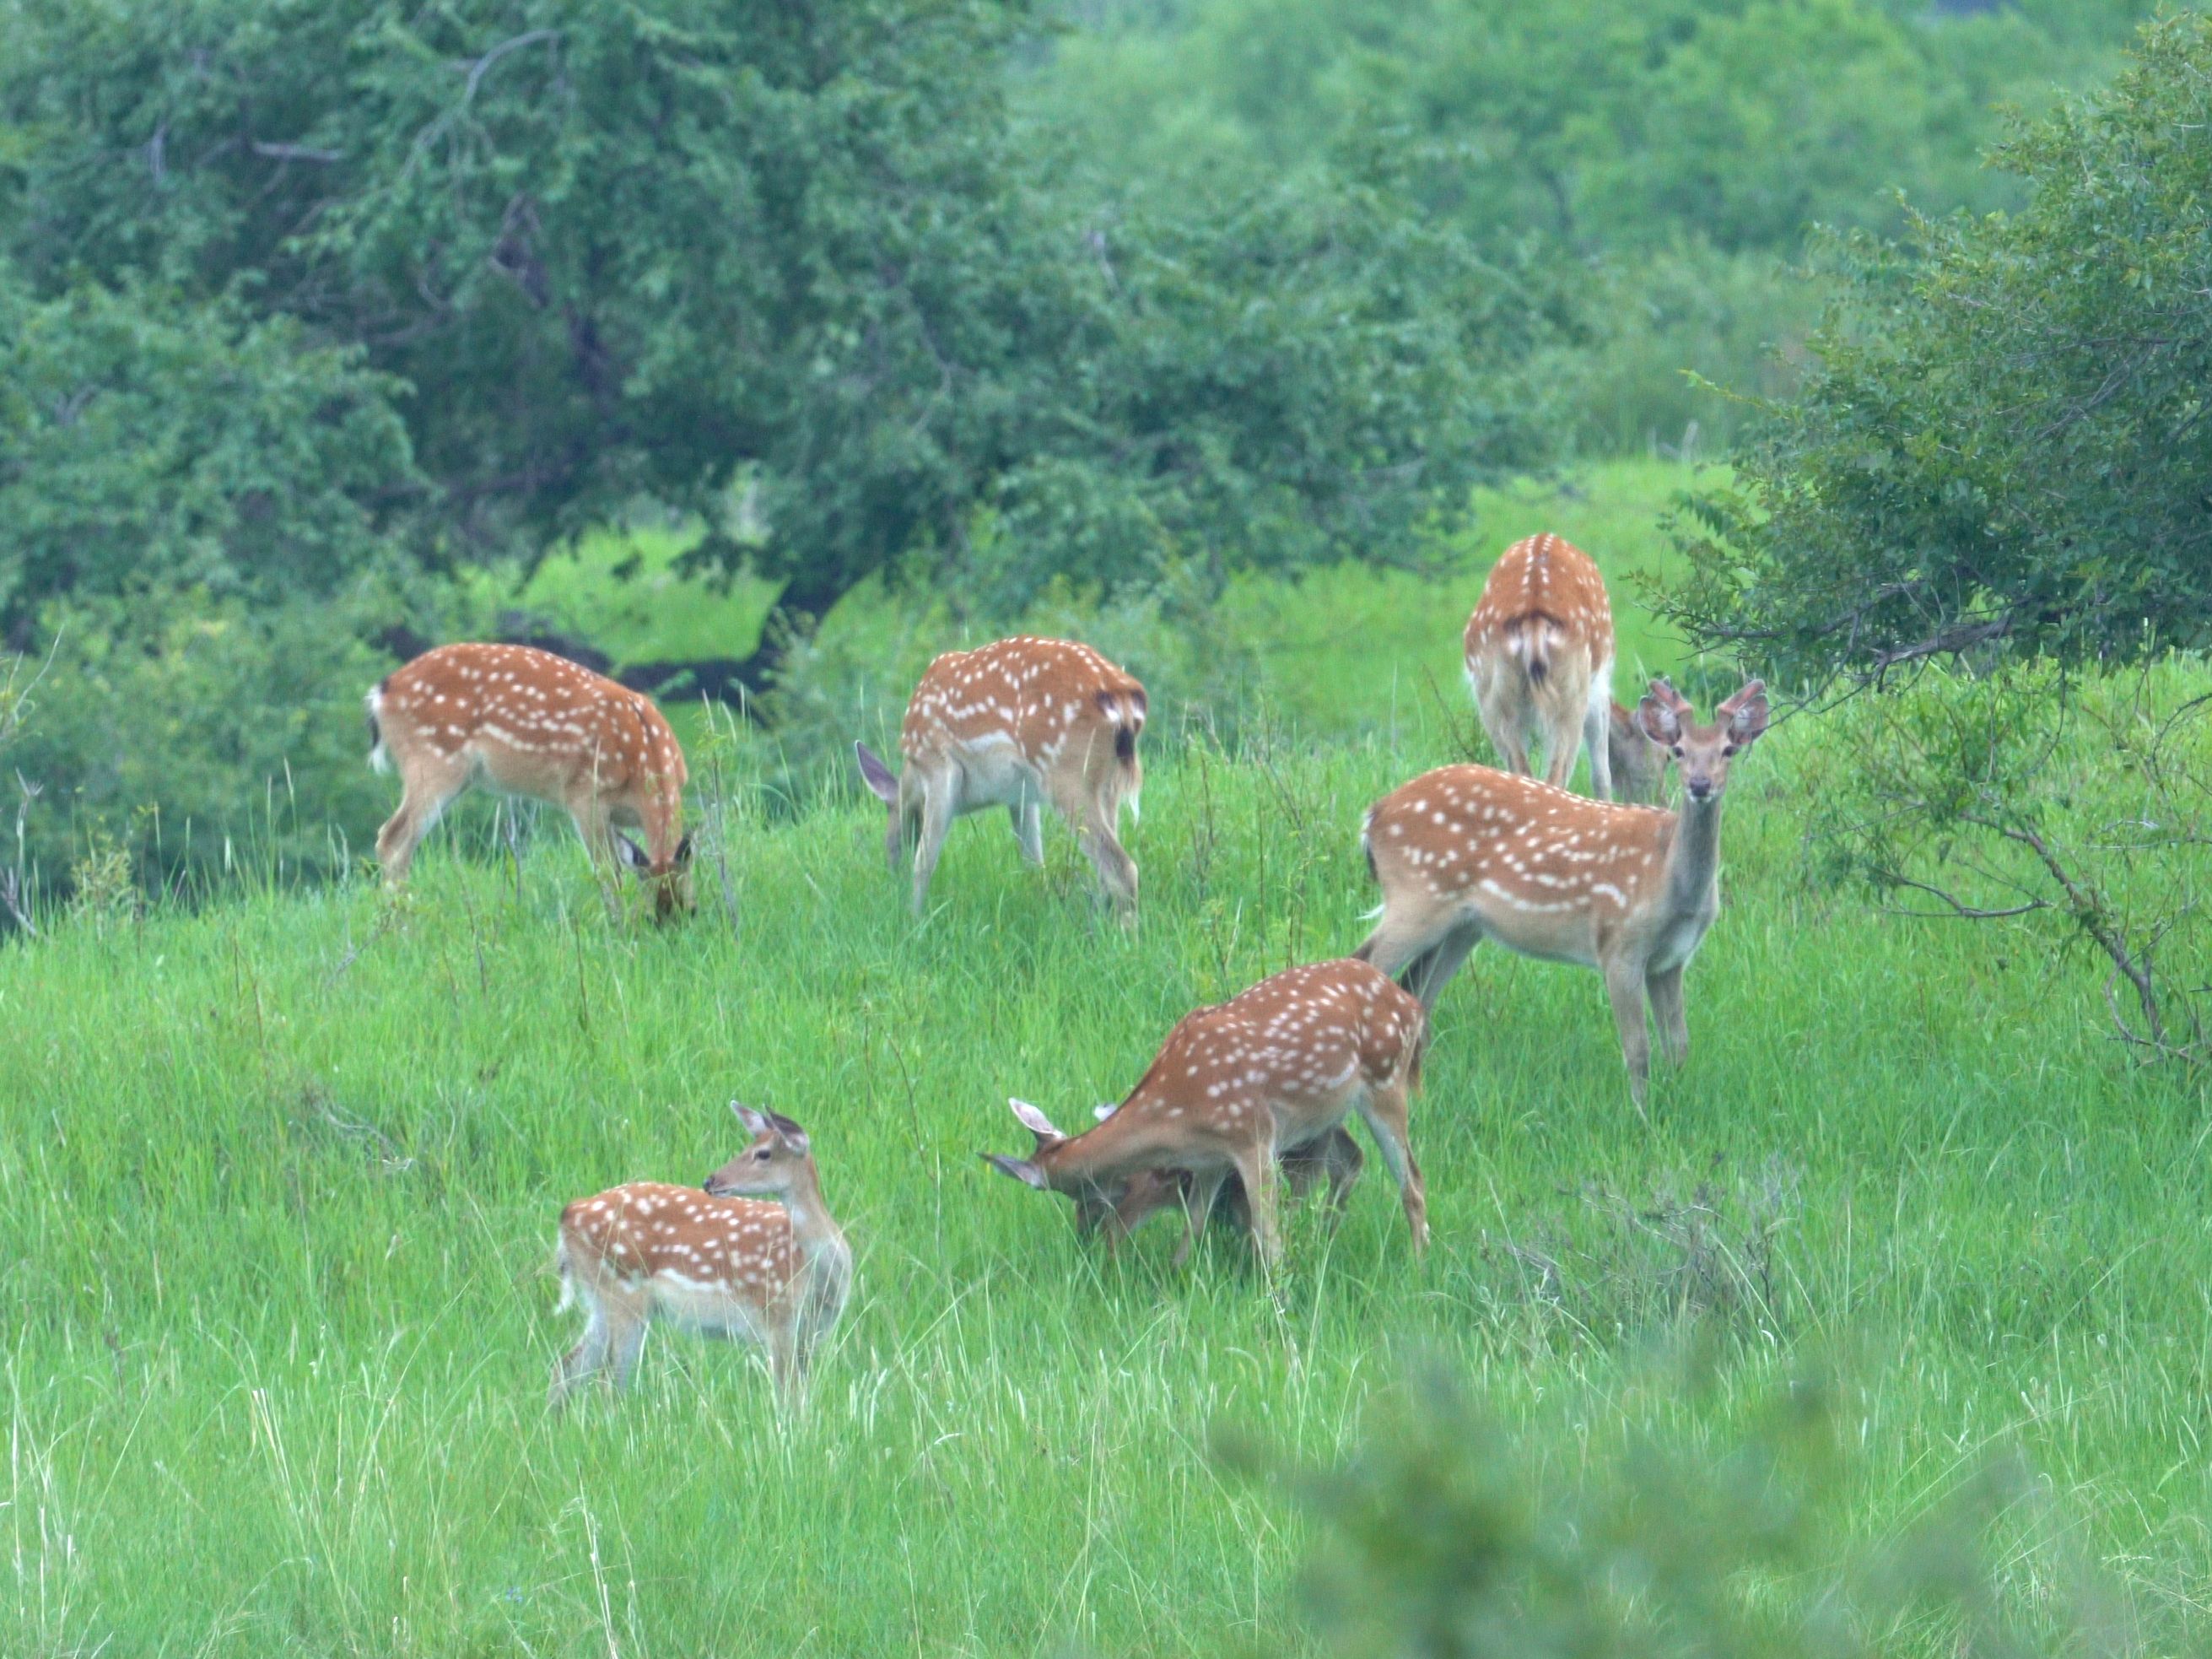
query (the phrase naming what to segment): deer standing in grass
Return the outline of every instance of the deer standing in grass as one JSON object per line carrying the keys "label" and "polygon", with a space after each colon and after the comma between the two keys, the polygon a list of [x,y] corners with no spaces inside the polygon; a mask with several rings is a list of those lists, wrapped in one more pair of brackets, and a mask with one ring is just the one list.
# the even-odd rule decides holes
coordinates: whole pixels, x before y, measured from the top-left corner
{"label": "deer standing in grass", "polygon": [[1542,744],[1547,781],[1565,788],[1572,775],[1577,748],[1588,750],[1593,796],[1602,800],[1612,798],[1609,727],[1614,639],[1609,605],[1601,575],[1589,556],[1555,534],[1545,533],[1512,544],[1493,566],[1463,634],[1466,674],[1484,726],[1506,771],[1533,775],[1528,747],[1533,738]]}
{"label": "deer standing in grass", "polygon": [[1638,724],[1634,712],[1610,698],[1607,749],[1612,799],[1621,803],[1662,804],[1665,769],[1669,757],[1667,750],[1650,740]]}
{"label": "deer standing in grass", "polygon": [[1688,1053],[1681,975],[1717,915],[1722,800],[1731,761],[1764,732],[1770,714],[1762,684],[1754,679],[1717,708],[1714,725],[1696,725],[1689,704],[1661,678],[1636,710],[1640,728],[1679,768],[1686,799],[1680,811],[1588,800],[1547,783],[1471,764],[1446,767],[1422,775],[1384,797],[1366,813],[1361,840],[1384,897],[1377,927],[1355,954],[1401,980],[1428,1009],[1474,945],[1487,938],[1522,955],[1597,968],[1604,976],[1636,1104],[1643,1109],[1649,1073],[1648,998],[1668,1061],[1679,1065]]}
{"label": "deer standing in grass", "polygon": [[[1408,1135],[1409,1097],[1418,1090],[1426,1017],[1417,1001],[1369,964],[1347,959],[1291,969],[1263,981],[1224,1004],[1197,1010],[1176,1024],[1133,1091],[1086,1133],[1066,1137],[1033,1105],[1009,1103],[1036,1142],[1030,1158],[984,1154],[998,1170],[1040,1190],[1064,1193],[1104,1225],[1110,1244],[1163,1203],[1184,1199],[1188,1228],[1175,1263],[1182,1267],[1231,1175],[1242,1182],[1260,1261],[1271,1271],[1280,1260],[1277,1187],[1281,1156],[1327,1141],[1352,1111],[1363,1118],[1398,1186],[1417,1254],[1427,1246],[1425,1189]],[[1324,1149],[1324,1166],[1340,1167]]]}
{"label": "deer standing in grass", "polygon": [[1017,637],[936,658],[913,694],[901,733],[904,772],[896,775],[862,743],[854,744],[863,780],[888,806],[887,858],[896,872],[908,841],[914,841],[912,903],[920,914],[949,828],[956,817],[996,805],[1007,808],[1023,856],[1034,866],[1043,862],[1042,807],[1048,800],[1075,832],[1111,901],[1126,914],[1136,908],[1137,867],[1118,839],[1119,816],[1125,801],[1134,814],[1142,779],[1137,749],[1148,708],[1143,685],[1086,645],[1035,637]]}
{"label": "deer standing in grass", "polygon": [[823,1201],[817,1168],[805,1133],[789,1118],[732,1103],[731,1108],[753,1139],[738,1157],[708,1177],[702,1189],[647,1182],[629,1183],[568,1205],[561,1215],[556,1265],[563,1288],[558,1312],[580,1301],[588,1315],[584,1337],[556,1366],[550,1403],[557,1409],[578,1386],[603,1373],[617,1389],[627,1386],[649,1323],[663,1321],[699,1334],[751,1342],[765,1351],[775,1382],[788,1396],[800,1389],[813,1351],[834,1331],[849,1292],[853,1261],[846,1238]]}
{"label": "deer standing in grass", "polygon": [[[641,877],[661,921],[693,908],[690,836],[679,835],[687,767],[673,732],[651,699],[550,653],[520,646],[466,643],[441,647],[417,657],[380,682],[366,698],[376,770],[396,766],[404,784],[402,802],[378,834],[377,852],[388,882],[404,883],[418,843],[453,799],[475,785],[544,801],[567,811],[595,861],[612,859]],[[647,838],[643,848],[615,825],[640,826]]]}

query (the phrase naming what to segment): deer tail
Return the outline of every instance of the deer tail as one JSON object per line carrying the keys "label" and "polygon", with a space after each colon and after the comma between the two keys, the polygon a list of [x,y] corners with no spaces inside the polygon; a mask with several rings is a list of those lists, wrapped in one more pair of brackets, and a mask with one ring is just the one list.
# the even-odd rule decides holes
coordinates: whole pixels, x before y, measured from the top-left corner
{"label": "deer tail", "polygon": [[373,769],[380,775],[391,769],[391,759],[381,731],[379,717],[384,696],[385,682],[380,682],[364,698],[368,727],[372,747],[368,759]]}

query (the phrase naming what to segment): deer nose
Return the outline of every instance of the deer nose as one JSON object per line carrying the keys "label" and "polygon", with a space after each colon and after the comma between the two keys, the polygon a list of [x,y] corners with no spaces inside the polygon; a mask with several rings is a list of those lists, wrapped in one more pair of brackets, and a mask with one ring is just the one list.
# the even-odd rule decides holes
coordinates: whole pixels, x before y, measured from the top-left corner
{"label": "deer nose", "polygon": [[1688,781],[1686,785],[1688,793],[1695,799],[1702,801],[1710,797],[1713,791],[1713,786],[1710,779],[1696,779]]}

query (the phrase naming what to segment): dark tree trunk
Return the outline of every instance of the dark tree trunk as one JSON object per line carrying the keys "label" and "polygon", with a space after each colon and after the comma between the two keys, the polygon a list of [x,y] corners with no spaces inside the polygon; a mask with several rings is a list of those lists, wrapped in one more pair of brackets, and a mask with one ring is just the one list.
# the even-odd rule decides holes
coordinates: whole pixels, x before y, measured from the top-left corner
{"label": "dark tree trunk", "polygon": [[[619,683],[660,699],[704,697],[738,704],[750,714],[781,666],[790,637],[808,635],[851,585],[840,574],[795,577],[777,598],[754,650],[744,658],[718,657],[694,659],[658,659],[632,664],[612,675]],[[614,661],[607,653],[586,641],[555,629],[523,612],[507,611],[497,617],[493,636],[495,642],[528,646],[558,655],[599,673],[611,673]],[[405,662],[435,645],[402,623],[381,632],[371,641]]]}

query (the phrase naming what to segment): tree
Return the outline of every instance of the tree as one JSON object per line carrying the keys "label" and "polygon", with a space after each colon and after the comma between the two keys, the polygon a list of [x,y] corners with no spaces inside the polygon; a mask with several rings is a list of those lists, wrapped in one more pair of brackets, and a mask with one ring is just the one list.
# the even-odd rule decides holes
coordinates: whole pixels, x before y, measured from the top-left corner
{"label": "tree", "polygon": [[2212,431],[2203,389],[2212,382],[2212,22],[2191,15],[2146,29],[2132,66],[2106,93],[2020,128],[1996,155],[2027,186],[2024,206],[2010,217],[1915,219],[1906,244],[1844,240],[1832,247],[1846,292],[1811,344],[1816,363],[1801,397],[1768,409],[1769,428],[1739,459],[1736,488],[1709,494],[1684,542],[1692,573],[1669,601],[1673,615],[1702,640],[1745,647],[1796,677],[1876,678],[1900,665],[2000,649],[2106,663],[2212,641]]}
{"label": "tree", "polygon": [[[653,503],[704,525],[703,562],[749,565],[781,581],[787,619],[817,617],[870,573],[957,574],[990,531],[993,591],[1014,597],[1043,569],[1079,570],[1103,585],[1146,579],[1164,561],[1344,556],[1457,502],[1469,477],[1540,450],[1540,406],[1515,375],[1543,319],[1517,281],[1437,241],[1400,234],[1371,195],[1228,212],[1222,233],[1073,201],[1056,188],[1058,154],[1012,121],[1004,92],[1006,53],[1031,25],[1025,7],[963,0],[864,0],[805,8],[779,0],[458,0],[433,9],[386,0],[208,0],[177,7],[98,9],[37,0],[27,50],[0,73],[0,117],[39,136],[22,173],[15,241],[40,292],[126,276],[295,322],[410,389],[398,403],[428,492],[403,530],[420,558],[539,557],[556,540]],[[1432,298],[1386,262],[1410,250],[1446,283]],[[781,627],[732,672],[756,685],[775,663]]]}
{"label": "tree", "polygon": [[1881,688],[1845,715],[1832,759],[1812,768],[1818,838],[1839,867],[1873,880],[1899,908],[2033,927],[2050,918],[2103,963],[2117,1035],[2148,1055],[2212,1059],[2212,938],[2199,899],[2212,823],[2212,750],[2203,653],[2212,639],[2212,20],[2186,15],[2145,29],[2132,65],[2106,93],[2019,128],[1997,155],[2027,185],[2025,205],[2010,217],[1917,219],[1902,246],[1848,239],[1832,247],[1844,295],[1813,342],[1816,364],[1800,397],[1766,409],[1765,433],[1740,456],[1733,483],[1691,502],[1678,538],[1689,568],[1661,604],[1693,638],[1753,658],[1803,687]]}

